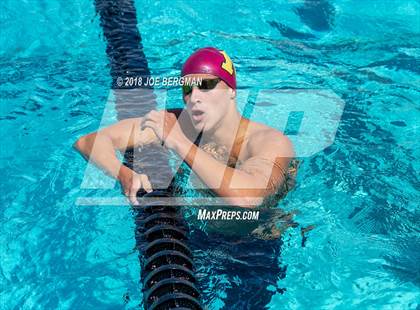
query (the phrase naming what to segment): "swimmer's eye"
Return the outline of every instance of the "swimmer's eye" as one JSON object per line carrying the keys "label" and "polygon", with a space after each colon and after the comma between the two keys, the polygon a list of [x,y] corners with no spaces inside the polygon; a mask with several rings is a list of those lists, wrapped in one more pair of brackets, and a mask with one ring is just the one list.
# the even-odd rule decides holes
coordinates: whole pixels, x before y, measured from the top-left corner
{"label": "swimmer's eye", "polygon": [[[205,79],[201,80],[201,83],[198,83],[196,86],[201,90],[210,90],[215,88],[216,86],[221,80],[220,78],[217,78],[213,79]],[[188,95],[192,93],[193,87],[192,85],[183,85],[182,87],[184,96]]]}
{"label": "swimmer's eye", "polygon": [[182,88],[184,97],[185,96],[186,96],[192,93],[192,86],[188,85],[183,85]]}

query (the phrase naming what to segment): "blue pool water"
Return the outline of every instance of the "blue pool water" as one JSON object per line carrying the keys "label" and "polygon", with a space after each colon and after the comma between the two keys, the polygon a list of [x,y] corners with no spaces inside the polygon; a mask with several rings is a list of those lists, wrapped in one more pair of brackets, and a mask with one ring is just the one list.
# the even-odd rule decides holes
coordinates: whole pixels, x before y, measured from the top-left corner
{"label": "blue pool water", "polygon": [[[288,229],[284,235],[278,266],[286,270],[284,277],[279,278],[268,307],[272,309],[358,308],[417,309],[420,302],[419,153],[418,141],[420,85],[420,5],[418,1],[342,1],[325,1],[232,1],[222,6],[211,1],[176,2],[168,1],[135,1],[139,30],[153,76],[177,75],[184,59],[197,47],[216,46],[227,51],[236,65],[239,85],[245,90],[276,89],[324,89],[334,92],[345,104],[333,144],[323,151],[302,159],[296,188],[278,206],[288,211],[299,210],[294,220],[302,227],[313,226],[303,247],[300,229]],[[140,268],[135,244],[133,215],[128,206],[79,206],[76,201],[81,197],[88,197],[95,191],[81,187],[87,163],[71,148],[76,138],[99,128],[110,92],[111,79],[105,41],[93,1],[3,1],[0,5],[0,56],[1,188],[0,203],[2,218],[0,250],[1,256],[1,309],[135,308],[141,303]],[[226,289],[233,285],[229,276],[209,277],[208,309],[219,309],[223,304]],[[281,108],[281,102],[259,107],[258,118],[269,123]],[[177,105],[179,92],[173,91],[167,100]],[[119,196],[120,189],[116,186],[106,191],[107,195]],[[111,111],[105,121],[116,121],[116,115]],[[205,267],[200,273],[210,273]]]}

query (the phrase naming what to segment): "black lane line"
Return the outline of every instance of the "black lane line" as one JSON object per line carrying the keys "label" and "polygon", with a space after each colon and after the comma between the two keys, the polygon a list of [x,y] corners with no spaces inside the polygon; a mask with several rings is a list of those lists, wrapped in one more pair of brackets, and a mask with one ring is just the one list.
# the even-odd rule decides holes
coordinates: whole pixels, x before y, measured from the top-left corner
{"label": "black lane line", "polygon": [[[150,77],[150,70],[148,66],[148,62],[143,50],[142,39],[137,27],[137,19],[135,6],[133,0],[95,0],[95,4],[96,10],[100,17],[100,22],[107,45],[106,51],[110,64],[110,72],[112,79],[112,89],[116,90],[116,107],[119,120],[131,117],[137,117],[142,116],[151,110],[156,108],[156,99],[152,88],[141,87],[135,86],[130,83],[130,78],[141,78],[144,80]],[[138,89],[139,91],[124,92],[123,90],[129,90],[131,89]]]}
{"label": "black lane line", "polygon": [[[116,100],[116,107],[118,120],[134,117],[139,117],[156,108],[156,97],[153,93],[153,89],[124,83],[131,78],[140,78],[145,79],[150,77],[150,71],[141,40],[141,36],[137,28],[136,10],[132,0],[95,0],[96,10],[100,17],[100,22],[107,45],[106,50],[110,64],[110,72],[112,79],[112,87]],[[135,149],[126,151],[124,155],[126,165],[139,173],[144,173],[148,175],[156,194],[160,196],[156,189],[163,188],[167,194],[171,195],[165,185],[165,177],[171,180],[172,172],[169,166],[167,153],[162,151],[162,147],[149,147],[142,150]],[[171,295],[159,297],[161,293],[157,289],[149,290],[142,296],[148,299],[142,303],[144,307],[154,309],[164,305],[154,305],[161,302],[169,305],[173,303],[187,303],[193,309],[201,309],[198,301],[195,297]],[[134,209],[136,216],[135,220],[136,246],[140,249],[145,248],[150,240],[141,240],[145,238],[138,238],[138,232],[145,230],[142,224],[145,218],[143,209],[147,209],[147,206],[142,206],[139,210]],[[184,279],[171,281],[179,281],[175,284],[171,282],[169,288],[177,286],[176,290],[183,289],[190,293],[191,289],[196,289]],[[142,279],[146,278],[150,271],[146,270],[145,260],[147,254],[140,252],[139,259],[142,266]],[[171,250],[166,259],[168,264],[170,260],[184,256],[176,256],[177,251]],[[165,247],[179,246],[176,240],[169,244],[163,243],[164,247],[158,250],[165,252]],[[162,230],[163,237],[172,229]],[[129,300],[129,292],[124,296],[124,300]],[[163,215],[161,221],[168,220]],[[174,216],[178,213],[174,211]],[[182,248],[187,248],[185,244]],[[154,268],[152,264],[150,268]]]}
{"label": "black lane line", "polygon": [[[146,57],[144,53],[141,36],[137,28],[137,16],[133,0],[95,0],[96,10],[100,16],[100,22],[107,45],[106,50],[110,64],[110,72],[112,79],[112,89],[116,90],[116,104],[117,116],[119,120],[131,117],[139,117],[156,108],[156,98],[152,88],[142,88],[133,95],[132,90],[139,87],[118,85],[118,78],[122,78],[124,83],[126,78],[142,77],[144,79],[151,76]],[[163,175],[168,173],[173,175],[168,165],[168,158],[157,148],[151,147],[143,150],[139,153],[135,150],[130,150],[125,153],[126,165],[139,173],[146,173],[149,177],[154,188],[167,190],[160,181]],[[250,305],[257,307],[267,304],[273,293],[268,292],[255,274],[246,276],[248,270],[241,270],[236,273],[251,285],[235,287],[228,295],[225,302],[229,306],[241,301],[241,306]],[[271,277],[276,277],[279,272],[273,272],[279,265],[265,263],[264,266],[270,266]],[[143,219],[137,214],[135,231],[143,230],[141,226],[137,224]],[[258,299],[248,292],[255,292],[263,288]],[[205,247],[209,243],[204,239],[200,239],[200,245]],[[249,102],[248,113],[252,114],[252,102]],[[137,245],[140,249],[146,245],[138,242]],[[242,250],[238,256],[248,252],[246,250]],[[272,262],[278,262],[274,258]],[[209,281],[206,279],[202,279],[202,281]]]}

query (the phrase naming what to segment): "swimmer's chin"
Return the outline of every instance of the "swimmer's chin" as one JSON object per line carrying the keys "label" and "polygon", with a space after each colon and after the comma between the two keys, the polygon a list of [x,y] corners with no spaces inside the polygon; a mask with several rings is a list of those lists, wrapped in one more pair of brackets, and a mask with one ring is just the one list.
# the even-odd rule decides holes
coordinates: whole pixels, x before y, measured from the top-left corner
{"label": "swimmer's chin", "polygon": [[204,133],[208,131],[206,127],[204,122],[194,123],[193,121],[193,126],[196,131],[198,132],[202,132]]}

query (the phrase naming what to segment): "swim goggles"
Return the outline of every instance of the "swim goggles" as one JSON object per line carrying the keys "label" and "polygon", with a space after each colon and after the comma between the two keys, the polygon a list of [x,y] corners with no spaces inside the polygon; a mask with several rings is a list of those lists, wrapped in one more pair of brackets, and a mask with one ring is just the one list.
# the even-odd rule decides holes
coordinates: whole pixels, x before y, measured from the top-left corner
{"label": "swim goggles", "polygon": [[194,84],[190,85],[187,83],[182,86],[183,94],[185,96],[191,94],[193,89],[193,86],[197,86],[198,89],[203,90],[210,90],[215,88],[218,83],[223,79],[220,78],[217,78],[213,79],[203,79],[197,83],[196,82],[197,85]]}

